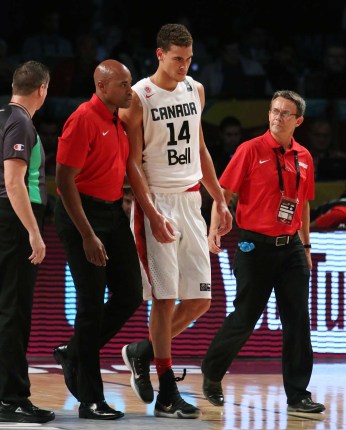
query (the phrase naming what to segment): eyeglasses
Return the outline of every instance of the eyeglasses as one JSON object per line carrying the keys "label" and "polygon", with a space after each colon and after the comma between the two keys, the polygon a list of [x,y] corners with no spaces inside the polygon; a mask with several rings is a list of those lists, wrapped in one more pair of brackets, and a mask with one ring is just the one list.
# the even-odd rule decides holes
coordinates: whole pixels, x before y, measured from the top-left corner
{"label": "eyeglasses", "polygon": [[292,116],[299,117],[299,115],[297,114],[293,114],[287,111],[281,111],[278,109],[276,109],[274,108],[268,111],[274,116],[280,116],[284,119],[287,119]]}

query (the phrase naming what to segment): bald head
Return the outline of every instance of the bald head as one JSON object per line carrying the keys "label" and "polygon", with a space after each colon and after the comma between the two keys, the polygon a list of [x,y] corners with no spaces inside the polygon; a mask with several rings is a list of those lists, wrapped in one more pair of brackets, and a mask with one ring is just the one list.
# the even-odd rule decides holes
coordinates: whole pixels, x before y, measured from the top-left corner
{"label": "bald head", "polygon": [[127,67],[121,63],[115,60],[109,59],[100,63],[96,68],[94,74],[94,81],[96,89],[97,85],[100,81],[104,83],[113,78],[118,78],[125,73],[130,73]]}
{"label": "bald head", "polygon": [[94,74],[95,90],[96,94],[112,113],[118,108],[128,108],[131,102],[132,96],[132,88],[131,90],[132,77],[130,71],[124,64],[112,59],[108,59],[100,63],[96,68]]}

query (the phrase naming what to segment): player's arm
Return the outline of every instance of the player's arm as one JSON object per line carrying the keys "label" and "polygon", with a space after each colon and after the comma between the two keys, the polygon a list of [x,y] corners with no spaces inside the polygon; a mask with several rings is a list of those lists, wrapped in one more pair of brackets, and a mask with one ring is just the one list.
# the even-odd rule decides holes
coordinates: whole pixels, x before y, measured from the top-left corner
{"label": "player's arm", "polygon": [[166,243],[174,241],[175,239],[172,228],[166,219],[156,209],[153,202],[146,176],[143,169],[142,162],[144,138],[143,133],[143,111],[140,99],[134,90],[132,100],[130,107],[126,109],[119,109],[119,118],[123,121],[126,132],[128,136],[130,148],[127,164],[126,173],[129,183],[134,193],[136,199],[150,222],[152,232],[154,236],[159,242]]}
{"label": "player's arm", "polygon": [[[216,201],[214,201],[212,207],[211,214],[211,218],[208,236],[208,240],[209,250],[214,253],[219,253],[221,250],[220,245],[221,247],[221,236],[219,232],[220,219],[220,215],[218,210]],[[228,205],[231,199],[233,192],[227,189],[221,189],[225,200],[226,205]]]}
{"label": "player's arm", "polygon": [[[200,156],[202,173],[203,177],[201,182],[214,200],[215,205],[215,209],[218,213],[219,217],[218,235],[225,235],[232,229],[232,216],[224,197],[224,194],[217,178],[213,162],[204,140],[202,126],[200,123],[200,130],[199,134],[200,138]],[[197,83],[202,109],[204,108],[205,98],[204,89],[201,83]]]}

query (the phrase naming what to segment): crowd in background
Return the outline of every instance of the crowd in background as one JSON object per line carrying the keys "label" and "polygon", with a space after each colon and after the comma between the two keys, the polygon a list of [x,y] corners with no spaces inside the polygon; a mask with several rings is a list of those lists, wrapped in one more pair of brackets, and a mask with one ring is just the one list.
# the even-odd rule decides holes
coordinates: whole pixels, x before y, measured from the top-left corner
{"label": "crowd in background", "polygon": [[[154,72],[156,65],[154,44],[156,31],[164,22],[182,22],[189,28],[194,38],[194,55],[189,74],[205,86],[207,100],[235,99],[239,100],[266,99],[277,89],[294,89],[308,99],[324,99],[329,101],[329,108],[317,118],[308,118],[296,135],[297,140],[308,147],[314,158],[317,181],[346,179],[346,116],[336,111],[333,100],[346,99],[346,0],[336,0],[332,2],[291,0],[284,13],[272,14],[277,3],[270,0],[266,2],[245,0],[215,0],[212,5],[206,1],[176,1],[173,8],[164,13],[158,1],[146,2],[95,0],[49,2],[16,0],[3,5],[0,20],[0,96],[10,95],[13,70],[22,62],[33,58],[49,66],[52,76],[47,100],[54,97],[88,98],[94,90],[93,71],[98,63],[107,58],[114,58],[126,64],[131,71],[134,82]],[[227,115],[210,134],[206,133],[206,141],[219,175],[240,142],[253,136],[236,117],[231,118]],[[56,144],[65,118],[50,115],[37,115],[36,124],[47,153],[46,173],[54,176]]]}
{"label": "crowd in background", "polygon": [[3,5],[0,20],[0,92],[7,91],[13,69],[18,64],[29,59],[34,59],[47,63],[53,74],[49,95],[88,96],[93,89],[91,77],[95,65],[106,58],[115,58],[125,63],[131,70],[134,81],[153,72],[155,67],[154,35],[163,22],[182,22],[189,28],[194,37],[194,58],[190,71],[191,75],[204,83],[208,97],[244,98],[269,97],[277,88],[289,88],[300,92],[303,96],[317,98],[323,97],[342,98],[346,96],[346,1],[336,0],[327,4],[321,1],[291,1],[283,14],[270,14],[275,3],[270,0],[266,2],[245,0],[215,0],[212,7],[208,1],[175,2],[175,8],[167,12],[162,11],[159,2],[137,2],[102,0],[69,1],[49,2],[16,0],[7,5]]}

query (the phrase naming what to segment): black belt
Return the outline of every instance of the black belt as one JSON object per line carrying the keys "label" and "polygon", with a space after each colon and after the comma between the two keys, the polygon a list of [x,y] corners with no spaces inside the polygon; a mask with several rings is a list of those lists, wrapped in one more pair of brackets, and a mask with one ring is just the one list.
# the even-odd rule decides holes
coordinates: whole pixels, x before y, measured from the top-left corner
{"label": "black belt", "polygon": [[246,230],[241,229],[240,232],[240,239],[242,240],[258,242],[276,246],[281,246],[288,245],[292,240],[299,233],[295,233],[294,235],[271,236],[270,236]]}
{"label": "black belt", "polygon": [[109,205],[112,205],[120,201],[120,199],[118,200],[112,201],[100,199],[92,196],[80,193],[81,199],[84,200],[92,201],[94,202],[101,203]]}

